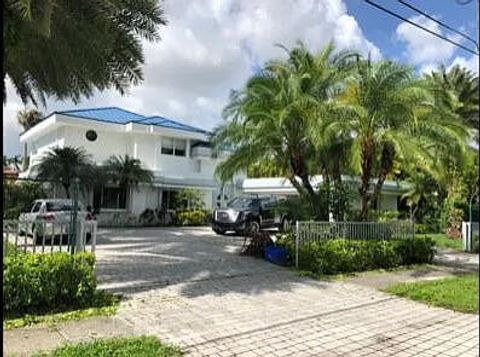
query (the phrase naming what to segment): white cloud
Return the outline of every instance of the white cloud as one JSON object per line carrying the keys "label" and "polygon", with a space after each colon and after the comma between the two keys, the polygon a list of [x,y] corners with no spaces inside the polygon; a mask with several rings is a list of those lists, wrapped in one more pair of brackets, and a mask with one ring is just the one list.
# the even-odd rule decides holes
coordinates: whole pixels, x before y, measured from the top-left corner
{"label": "white cloud", "polygon": [[[342,0],[305,0],[289,1],[267,0],[207,0],[203,1],[171,0],[163,3],[169,24],[161,30],[162,41],[155,43],[146,43],[144,47],[146,62],[144,73],[145,80],[140,86],[131,89],[129,94],[123,97],[113,91],[100,93],[76,106],[72,103],[48,102],[48,111],[66,108],[114,105],[146,114],[166,116],[209,129],[221,122],[221,110],[227,101],[230,90],[240,88],[251,74],[254,67],[272,58],[285,55],[282,50],[274,46],[277,42],[291,48],[299,39],[315,52],[330,40],[335,40],[339,48],[353,48],[366,55],[370,53],[373,59],[380,59],[380,50],[366,39],[354,17],[348,15],[346,6]],[[16,138],[14,115],[20,102],[9,93],[8,103],[4,108],[4,116],[8,114],[4,126],[4,138]],[[3,145],[6,153],[20,151],[20,145],[12,140]]]}
{"label": "white cloud", "polygon": [[462,56],[457,56],[452,62],[449,68],[453,67],[455,65],[459,65],[473,72],[478,74],[479,72],[479,60],[478,56],[472,55],[469,59],[466,58]]}
{"label": "white cloud", "polygon": [[[408,61],[416,65],[432,67],[447,61],[452,57],[455,51],[456,47],[439,38],[436,37],[406,22],[402,22],[396,29],[396,34],[399,40],[406,43],[406,50],[405,55]],[[444,35],[443,31],[438,24],[433,21],[422,16],[415,16],[408,19],[423,26],[434,32]],[[457,42],[461,42],[461,38],[457,35],[447,37]]]}

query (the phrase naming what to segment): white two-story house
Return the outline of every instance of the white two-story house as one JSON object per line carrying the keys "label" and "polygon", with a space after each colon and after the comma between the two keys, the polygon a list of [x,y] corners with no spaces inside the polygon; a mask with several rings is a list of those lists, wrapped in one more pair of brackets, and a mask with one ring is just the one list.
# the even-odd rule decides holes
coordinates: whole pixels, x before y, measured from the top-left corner
{"label": "white two-story house", "polygon": [[[211,150],[209,141],[211,132],[159,116],[146,116],[115,107],[83,109],[54,112],[38,124],[21,134],[20,141],[25,144],[30,163],[28,168],[20,177],[34,177],[33,167],[40,162],[42,156],[54,147],[81,147],[89,154],[94,162],[100,165],[112,155],[119,156],[128,155],[141,161],[143,165],[154,173],[154,185],[143,185],[128,192],[114,185],[106,184],[91,191],[82,196],[84,203],[100,210],[102,216],[113,213],[128,212],[139,216],[147,208],[165,211],[173,208],[174,197],[181,188],[193,188],[201,191],[207,208],[213,208],[219,203],[232,198],[241,193],[279,195],[285,196],[298,194],[291,184],[284,178],[270,178],[250,179],[240,175],[230,183],[222,185],[215,177],[215,169],[221,158],[216,157]],[[396,210],[402,190],[396,182],[386,181],[376,208],[382,210]],[[315,177],[313,181],[320,183],[322,177]],[[346,178],[347,181],[358,181],[358,178]],[[360,202],[354,202],[354,206],[358,206]],[[57,196],[63,195],[58,191]]]}
{"label": "white two-story house", "polygon": [[[83,147],[94,162],[100,165],[112,155],[120,156],[127,155],[140,160],[144,167],[153,171],[155,179],[152,186],[144,185],[131,190],[131,197],[120,188],[112,185],[104,185],[83,197],[84,203],[100,208],[101,213],[129,211],[134,214],[140,214],[147,208],[166,210],[172,208],[173,197],[181,188],[193,188],[201,191],[207,208],[212,208],[216,203],[222,185],[215,179],[214,171],[219,159],[213,155],[209,143],[210,132],[159,116],[145,116],[115,107],[83,109],[54,112],[38,124],[21,134],[20,141],[26,145],[26,151],[29,158],[29,169],[20,175],[25,178],[34,176],[33,167],[40,162],[42,156],[54,147]],[[227,189],[231,198],[235,194],[235,185],[230,185]]]}

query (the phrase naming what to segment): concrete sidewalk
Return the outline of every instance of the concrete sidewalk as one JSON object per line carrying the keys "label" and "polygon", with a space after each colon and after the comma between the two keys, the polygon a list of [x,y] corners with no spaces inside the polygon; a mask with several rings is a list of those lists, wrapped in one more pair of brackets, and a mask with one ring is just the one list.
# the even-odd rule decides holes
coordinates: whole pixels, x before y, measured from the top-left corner
{"label": "concrete sidewalk", "polygon": [[4,331],[3,348],[5,356],[29,356],[35,352],[54,349],[62,344],[73,343],[78,343],[100,338],[107,338],[128,336],[133,335],[133,330],[124,322],[115,317],[99,317],[76,321],[71,321],[59,323],[51,327],[44,324]]}
{"label": "concrete sidewalk", "polygon": [[470,253],[463,252],[451,249],[438,249],[437,253],[434,259],[434,263],[436,264],[454,267],[465,269],[472,271],[479,272],[479,255]]}

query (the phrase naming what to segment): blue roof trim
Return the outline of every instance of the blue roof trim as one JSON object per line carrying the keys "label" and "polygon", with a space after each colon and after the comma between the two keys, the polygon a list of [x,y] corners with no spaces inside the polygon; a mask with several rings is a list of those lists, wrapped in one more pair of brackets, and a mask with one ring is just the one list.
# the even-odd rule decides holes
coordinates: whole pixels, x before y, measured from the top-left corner
{"label": "blue roof trim", "polygon": [[[153,116],[149,117],[120,108],[112,106],[112,107],[89,108],[58,111],[54,111],[44,118],[45,119],[55,114],[63,115],[74,118],[90,120],[108,123],[124,125],[130,123],[135,123],[145,125],[152,125],[159,126],[171,129],[180,130],[199,133],[207,135],[211,135],[211,132],[192,126],[159,116]],[[25,131],[19,135],[23,135],[26,131]]]}
{"label": "blue roof trim", "polygon": [[185,131],[196,132],[204,134],[211,134],[208,131],[195,127],[185,124],[169,119],[159,116],[151,116],[153,117],[148,117],[137,122],[137,123],[144,124],[159,126],[171,129],[183,130]]}
{"label": "blue roof trim", "polygon": [[71,116],[88,119],[98,120],[100,121],[118,124],[124,124],[141,120],[146,118],[146,116],[135,113],[116,107],[106,107],[102,108],[98,108],[80,109],[75,110],[59,111],[55,113],[64,115]]}

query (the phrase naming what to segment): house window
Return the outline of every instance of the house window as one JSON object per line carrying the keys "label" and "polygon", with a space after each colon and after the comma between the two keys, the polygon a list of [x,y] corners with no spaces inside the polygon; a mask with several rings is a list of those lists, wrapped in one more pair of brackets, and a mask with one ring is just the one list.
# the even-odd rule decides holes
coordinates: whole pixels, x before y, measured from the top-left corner
{"label": "house window", "polygon": [[174,140],[175,152],[175,156],[185,156],[186,154],[186,140],[176,139]]}
{"label": "house window", "polygon": [[115,187],[101,186],[94,189],[94,199],[93,206],[97,212],[99,208],[108,209],[126,209],[127,193],[125,188]]}
{"label": "house window", "polygon": [[162,194],[161,207],[162,211],[164,211],[164,212],[169,209],[175,209],[177,206],[177,191],[171,190],[164,190]]}
{"label": "house window", "polygon": [[166,155],[185,156],[186,156],[186,140],[182,139],[177,139],[164,137],[163,139],[162,137],[162,142],[161,153]]}
{"label": "house window", "polygon": [[173,138],[162,138],[162,144],[161,153],[164,154],[169,155],[173,155],[174,153],[174,142]]}

